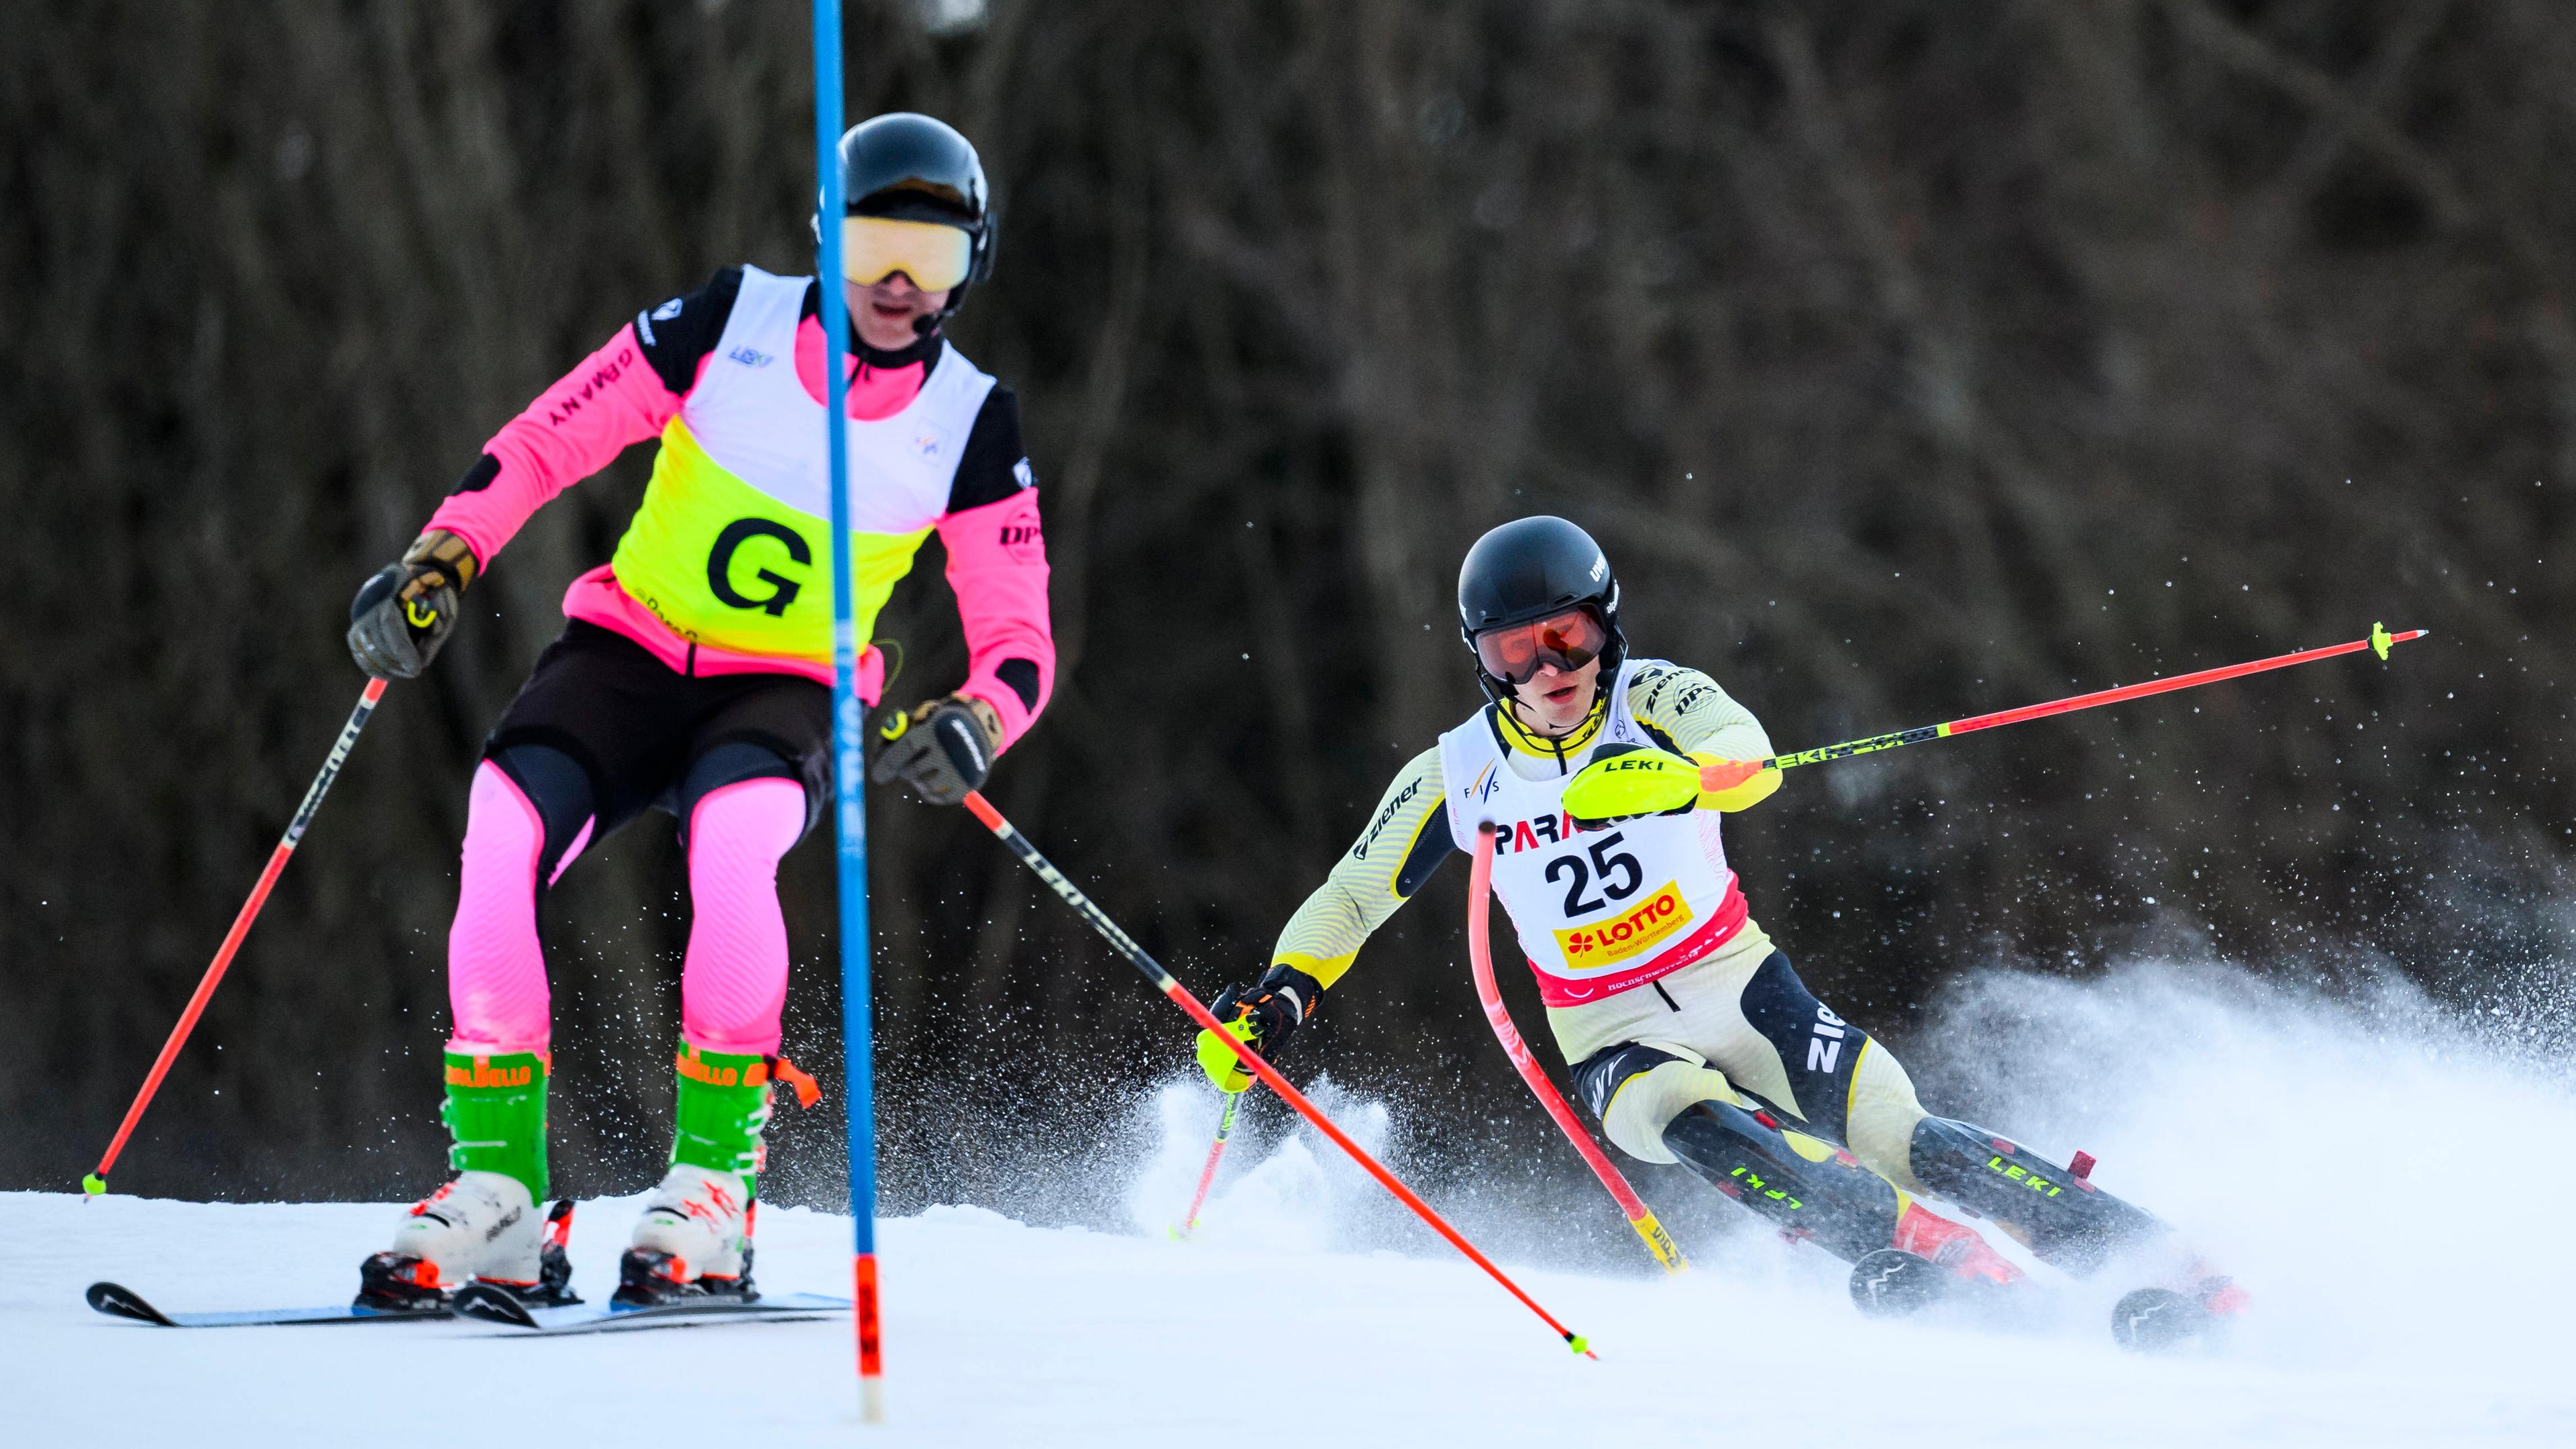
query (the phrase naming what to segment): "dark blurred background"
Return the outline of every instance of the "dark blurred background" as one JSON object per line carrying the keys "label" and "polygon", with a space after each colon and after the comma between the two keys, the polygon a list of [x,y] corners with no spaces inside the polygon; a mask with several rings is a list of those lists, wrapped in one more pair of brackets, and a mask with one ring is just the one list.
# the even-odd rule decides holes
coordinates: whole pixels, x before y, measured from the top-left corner
{"label": "dark blurred background", "polygon": [[[1790,749],[2399,627],[2436,631],[2385,666],[2364,658],[1811,772],[1729,829],[1755,910],[1823,995],[1909,1051],[1944,980],[1995,963],[2079,974],[2156,952],[2317,983],[2399,972],[2457,1010],[2563,1024],[2572,794],[2562,769],[2576,516],[2576,9],[2550,0],[1916,0],[1764,4],[940,1],[852,7],[849,111],[931,110],[979,144],[1002,203],[998,273],[952,328],[964,351],[1021,390],[1046,509],[1063,674],[1054,706],[996,776],[995,800],[1202,995],[1259,970],[1278,926],[1360,827],[1392,769],[1478,702],[1450,603],[1462,549],[1495,521],[1552,510],[1592,528],[1624,574],[1633,644],[1711,670]],[[0,55],[0,1187],[70,1188],[101,1148],[362,683],[340,642],[349,594],[406,543],[493,429],[636,313],[732,262],[810,271],[811,91],[806,8],[741,0],[26,1]],[[468,777],[483,734],[559,622],[564,584],[609,553],[650,465],[642,448],[544,511],[469,596],[474,614],[424,682],[395,687],[116,1176],[121,1191],[223,1197],[416,1195],[442,1173],[433,1058],[447,1027],[442,961]],[[1074,1161],[1186,1059],[1188,1028],[967,818],[878,794],[872,834],[887,1210],[959,1199],[1045,1206],[1048,1154]],[[684,873],[657,815],[591,853],[552,896],[559,1183],[579,1193],[641,1188],[665,1154]],[[1462,963],[1463,868],[1452,867],[1372,946],[1288,1064],[1397,1101],[1412,1155],[1459,1183],[1574,1171],[1485,1032]],[[785,872],[797,958],[787,1052],[838,1073],[830,846],[813,838]],[[964,668],[935,542],[878,627],[909,649],[899,698],[951,687]],[[784,1122],[774,1192],[839,1200],[837,1114]],[[1526,978],[1506,982],[1527,1032],[1542,1030]]]}

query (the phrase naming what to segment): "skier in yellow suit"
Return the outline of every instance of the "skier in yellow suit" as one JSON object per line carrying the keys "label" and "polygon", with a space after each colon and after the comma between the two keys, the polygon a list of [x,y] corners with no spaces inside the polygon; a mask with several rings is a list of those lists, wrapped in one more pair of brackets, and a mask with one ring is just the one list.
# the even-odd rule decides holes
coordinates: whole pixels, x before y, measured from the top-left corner
{"label": "skier in yellow suit", "polygon": [[[1722,817],[1765,801],[1781,784],[1763,726],[1706,674],[1661,660],[1630,658],[1619,622],[1619,586],[1604,553],[1582,529],[1560,518],[1533,516],[1492,529],[1468,552],[1458,585],[1462,628],[1489,703],[1401,769],[1356,842],[1288,923],[1258,984],[1224,991],[1213,1009],[1235,1035],[1274,1055],[1342,980],[1363,944],[1453,852],[1472,849],[1480,828],[1495,830],[1493,889],[1511,915],[1576,1090],[1613,1144],[1641,1161],[1681,1164],[1790,1234],[1889,1274],[1889,1303],[1921,1301],[1955,1279],[2009,1284],[2020,1272],[1968,1227],[1933,1214],[1920,1199],[1935,1193],[1994,1221],[2048,1263],[2084,1275],[2135,1249],[2154,1259],[2167,1306],[2201,1316],[2241,1311],[2244,1293],[2200,1268],[2161,1222],[2086,1181],[2087,1161],[2073,1169],[1987,1129],[1928,1113],[1893,1053],[1815,998],[1751,914],[1722,844]],[[1240,1092],[1252,1081],[1213,1033],[1201,1032],[1197,1057],[1220,1089]]]}

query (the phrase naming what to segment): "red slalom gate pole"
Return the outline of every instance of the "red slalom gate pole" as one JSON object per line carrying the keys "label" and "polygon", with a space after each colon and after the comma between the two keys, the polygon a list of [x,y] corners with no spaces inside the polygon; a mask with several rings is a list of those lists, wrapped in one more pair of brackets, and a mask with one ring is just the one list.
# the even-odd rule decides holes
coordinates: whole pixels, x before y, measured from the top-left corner
{"label": "red slalom gate pole", "polygon": [[1224,1030],[1215,1016],[1066,878],[977,791],[969,791],[963,804],[1125,958],[1200,1026],[1228,1044],[1243,1065],[1434,1230],[1532,1312],[1578,1354],[1597,1359],[1584,1338],[1560,1322],[1414,1192],[1359,1145],[1251,1047]]}
{"label": "red slalom gate pole", "polygon": [[2391,635],[2376,623],[2370,635],[2360,640],[2098,691],[2062,699],[1768,758],[1758,763],[1763,768],[1785,769],[1894,748],[2152,696],[2368,650],[2385,662],[2392,645],[2424,637],[2429,632],[2418,628]]}
{"label": "red slalom gate pole", "polygon": [[1495,845],[1492,825],[1479,828],[1470,884],[1468,931],[1469,956],[1476,986],[1490,1026],[1525,1083],[1617,1203],[1644,1244],[1669,1274],[1687,1270],[1687,1260],[1654,1214],[1592,1138],[1544,1072],[1517,1031],[1498,989],[1491,960],[1489,925],[1492,868]]}
{"label": "red slalom gate pole", "polygon": [[94,1196],[106,1193],[106,1178],[226,972],[386,688],[388,681],[372,678],[220,946],[94,1171],[83,1179],[84,1194]]}

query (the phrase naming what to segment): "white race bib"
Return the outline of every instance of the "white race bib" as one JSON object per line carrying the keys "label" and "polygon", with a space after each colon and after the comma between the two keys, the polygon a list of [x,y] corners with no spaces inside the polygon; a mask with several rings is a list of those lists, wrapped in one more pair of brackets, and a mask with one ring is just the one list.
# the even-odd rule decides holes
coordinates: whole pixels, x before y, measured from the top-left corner
{"label": "white race bib", "polygon": [[1589,744],[1566,759],[1567,772],[1532,781],[1515,773],[1492,705],[1440,739],[1453,838],[1471,851],[1481,825],[1496,827],[1493,888],[1509,913],[1548,1006],[1575,1005],[1653,981],[1709,954],[1742,927],[1747,911],[1722,849],[1719,815],[1711,810],[1652,816],[1590,831],[1576,829],[1562,807],[1563,789],[1605,743],[1656,746],[1628,709],[1627,690],[1639,667],[1659,661],[1629,660],[1613,682],[1602,727]]}

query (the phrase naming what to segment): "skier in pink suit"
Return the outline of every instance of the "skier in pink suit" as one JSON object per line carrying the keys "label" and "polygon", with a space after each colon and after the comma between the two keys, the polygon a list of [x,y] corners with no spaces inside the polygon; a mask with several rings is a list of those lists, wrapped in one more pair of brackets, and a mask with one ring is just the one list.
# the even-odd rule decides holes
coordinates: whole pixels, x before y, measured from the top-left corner
{"label": "skier in pink suit", "polygon": [[[774,880],[779,859],[817,823],[831,794],[831,579],[821,282],[740,265],[643,312],[497,433],[401,560],[370,577],[352,606],[352,654],[376,677],[416,677],[453,629],[460,597],[539,506],[640,441],[660,442],[647,493],[609,561],[574,580],[563,601],[568,622],[492,732],[473,779],[448,967],[455,1030],[443,1056],[452,1179],[403,1216],[390,1247],[364,1264],[359,1302],[418,1310],[466,1279],[493,1282],[537,1299],[563,1297],[569,1272],[538,1208],[549,1196],[544,1103],[551,1068],[549,991],[536,920],[543,894],[586,848],[651,807],[672,813],[685,846],[693,915],[683,971],[675,1141],[669,1170],[644,1207],[620,1273],[623,1299],[747,1292],[750,1208],[780,1044],[789,950]],[[852,128],[839,147],[847,215],[820,223],[842,226],[851,329],[847,404],[855,624],[861,638],[931,532],[939,533],[971,658],[958,690],[907,711],[870,773],[953,805],[1029,727],[1050,696],[1055,664],[1039,508],[1014,393],[961,356],[940,330],[989,267],[992,236],[981,161],[963,136],[931,117],[890,113]],[[872,645],[859,658],[858,692],[875,704],[885,663]]]}

